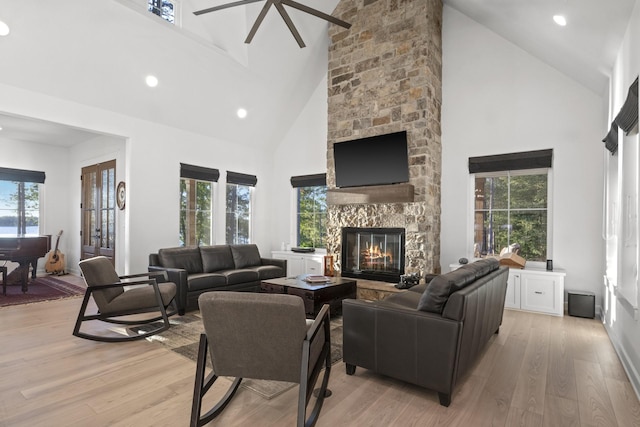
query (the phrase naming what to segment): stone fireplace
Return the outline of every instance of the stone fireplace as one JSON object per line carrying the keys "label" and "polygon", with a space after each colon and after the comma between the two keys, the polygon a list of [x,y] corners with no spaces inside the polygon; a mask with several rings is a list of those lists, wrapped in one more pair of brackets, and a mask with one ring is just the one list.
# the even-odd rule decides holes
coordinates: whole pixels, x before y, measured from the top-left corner
{"label": "stone fireplace", "polygon": [[[352,23],[351,30],[330,25],[330,37],[328,79],[328,128],[327,167],[328,203],[327,252],[335,257],[344,275],[348,260],[344,251],[343,228],[387,228],[404,229],[404,268],[406,273],[419,272],[423,274],[440,272],[440,201],[441,145],[440,117],[441,105],[441,36],[442,0],[341,0],[332,15]],[[409,183],[368,188],[336,189],[333,150],[333,144],[349,140],[403,131],[407,132],[409,171]],[[328,197],[338,192],[340,197]]]}

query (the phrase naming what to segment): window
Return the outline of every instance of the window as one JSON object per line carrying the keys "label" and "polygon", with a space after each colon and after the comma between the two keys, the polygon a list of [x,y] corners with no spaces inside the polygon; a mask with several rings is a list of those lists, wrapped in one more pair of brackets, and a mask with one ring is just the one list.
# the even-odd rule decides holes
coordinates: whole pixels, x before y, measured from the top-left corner
{"label": "window", "polygon": [[181,246],[190,246],[211,245],[213,241],[213,213],[214,185],[219,176],[219,170],[184,164],[181,164],[180,195],[180,218],[179,237]]}
{"label": "window", "polygon": [[296,236],[297,246],[303,247],[326,248],[326,231],[327,213],[326,194],[327,190],[326,183],[326,174],[318,174],[316,175],[311,175],[292,177],[291,183],[296,192]]}
{"label": "window", "polygon": [[474,179],[475,183],[474,206],[474,255],[499,254],[502,248],[519,244],[520,250],[519,254],[528,261],[545,261],[547,257],[548,225],[548,176],[546,170],[529,170],[527,171],[507,171],[488,174],[477,174]]}
{"label": "window", "polygon": [[173,24],[175,23],[175,1],[171,0],[148,0],[148,11],[156,15]]}
{"label": "window", "polygon": [[226,242],[229,244],[243,244],[250,243],[251,239],[251,208],[253,188],[257,182],[257,178],[252,175],[248,175],[232,172],[227,172],[226,199]]}
{"label": "window", "polygon": [[28,171],[5,168],[0,168],[0,234],[21,235],[40,235],[40,206],[39,202],[40,192],[39,184],[44,182],[45,172]]}

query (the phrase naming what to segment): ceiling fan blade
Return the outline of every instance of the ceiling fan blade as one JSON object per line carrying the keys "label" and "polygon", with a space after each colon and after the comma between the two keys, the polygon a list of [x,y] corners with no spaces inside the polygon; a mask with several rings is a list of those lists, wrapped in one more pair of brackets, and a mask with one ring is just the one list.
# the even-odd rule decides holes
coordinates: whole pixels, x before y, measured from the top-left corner
{"label": "ceiling fan blade", "polygon": [[306,46],[290,17],[282,5],[282,2],[279,0],[275,0],[274,4],[276,8],[285,22],[292,34],[296,40],[300,48],[304,48]]}
{"label": "ceiling fan blade", "polygon": [[241,0],[234,2],[225,4],[196,11],[193,12],[194,15],[200,15],[228,8],[257,2],[263,0]]}
{"label": "ceiling fan blade", "polygon": [[256,20],[253,25],[245,41],[248,45],[252,40],[265,17],[269,9],[273,3],[273,0],[267,0]]}
{"label": "ceiling fan blade", "polygon": [[317,10],[296,2],[292,0],[281,0],[281,3],[315,16],[330,22],[348,29],[351,27],[351,24],[341,20]]}

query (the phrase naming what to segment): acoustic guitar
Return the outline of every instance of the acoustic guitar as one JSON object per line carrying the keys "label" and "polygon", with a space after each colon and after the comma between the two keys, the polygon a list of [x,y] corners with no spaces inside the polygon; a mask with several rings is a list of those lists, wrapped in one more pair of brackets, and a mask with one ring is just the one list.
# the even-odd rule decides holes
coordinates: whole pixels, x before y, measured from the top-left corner
{"label": "acoustic guitar", "polygon": [[53,274],[64,274],[65,266],[65,259],[63,254],[58,250],[60,238],[63,232],[61,229],[59,233],[58,232],[55,248],[49,255],[48,259],[45,265],[45,272]]}

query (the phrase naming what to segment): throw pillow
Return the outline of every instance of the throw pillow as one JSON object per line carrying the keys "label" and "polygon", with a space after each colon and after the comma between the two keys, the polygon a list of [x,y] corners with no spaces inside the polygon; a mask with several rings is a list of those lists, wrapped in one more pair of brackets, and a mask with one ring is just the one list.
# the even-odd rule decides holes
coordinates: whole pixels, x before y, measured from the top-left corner
{"label": "throw pillow", "polygon": [[475,280],[476,276],[474,271],[470,271],[464,268],[460,268],[451,272],[438,276],[429,283],[421,297],[417,309],[423,311],[441,314],[448,299],[451,294],[467,285]]}

